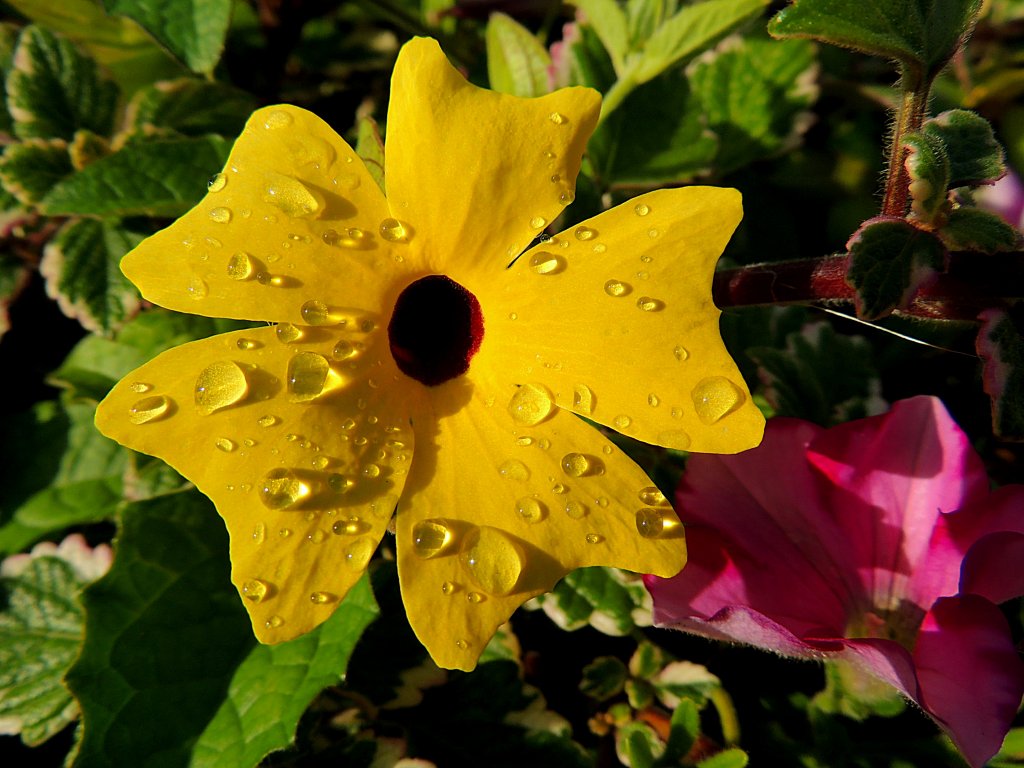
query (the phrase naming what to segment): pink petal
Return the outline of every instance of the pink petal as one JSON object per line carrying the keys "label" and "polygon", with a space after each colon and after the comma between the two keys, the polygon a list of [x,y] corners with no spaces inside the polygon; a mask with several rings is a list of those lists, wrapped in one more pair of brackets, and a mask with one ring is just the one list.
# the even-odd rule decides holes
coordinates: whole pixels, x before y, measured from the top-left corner
{"label": "pink petal", "polygon": [[1013,645],[1008,624],[999,609],[986,599],[973,595],[938,599],[926,617],[917,640],[914,653],[921,693],[920,704],[945,730],[972,766],[979,767],[998,751],[1015,715],[1024,693],[1024,667]]}
{"label": "pink petal", "polygon": [[[661,584],[655,596],[656,606],[668,622],[672,616],[708,618],[727,606],[743,605],[771,618],[799,637],[811,632],[840,637],[852,606],[861,604],[854,567],[848,556],[845,536],[831,518],[805,456],[805,446],[821,430],[812,424],[790,419],[771,419],[759,448],[731,456],[693,455],[676,497],[680,517],[687,525],[690,561],[678,577]],[[659,599],[673,610],[658,608]]]}
{"label": "pink petal", "polygon": [[[969,442],[937,398],[917,397],[895,403],[887,414],[842,424],[820,435],[809,447],[808,460],[835,486],[828,501],[835,513],[863,570],[861,576],[876,605],[889,605],[902,598],[912,599],[923,611],[940,595],[949,594],[940,575],[959,571],[960,555],[953,546],[929,551],[934,531],[944,513],[986,498],[988,485],[984,467]],[[926,559],[931,560],[927,568],[920,568]]]}
{"label": "pink petal", "polygon": [[996,604],[1024,595],[1024,554],[1024,534],[1015,532],[998,532],[984,537],[974,544],[964,562],[961,574],[961,593],[983,596]]}
{"label": "pink petal", "polygon": [[911,655],[903,646],[892,640],[876,638],[855,638],[844,641],[844,648],[838,656],[868,674],[892,686],[904,695],[916,701],[919,697],[919,688]]}

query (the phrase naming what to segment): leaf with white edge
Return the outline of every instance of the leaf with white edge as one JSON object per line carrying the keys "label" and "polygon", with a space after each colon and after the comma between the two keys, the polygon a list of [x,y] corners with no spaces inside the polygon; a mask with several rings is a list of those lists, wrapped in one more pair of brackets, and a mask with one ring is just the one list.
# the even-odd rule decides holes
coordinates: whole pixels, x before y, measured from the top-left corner
{"label": "leaf with white edge", "polygon": [[669,663],[650,680],[656,692],[658,698],[667,708],[674,708],[684,699],[692,700],[703,707],[712,691],[721,688],[721,681],[704,666],[688,661],[674,661]]}
{"label": "leaf with white edge", "polygon": [[74,172],[66,141],[62,139],[30,139],[25,141],[8,145],[0,158],[0,180],[5,190],[15,197],[21,205],[32,206],[38,202],[60,181]]}
{"label": "leaf with white edge", "polygon": [[26,745],[35,746],[47,740],[76,719],[80,710],[61,680],[78,653],[81,645],[84,616],[76,595],[84,585],[103,574],[110,562],[110,550],[105,544],[91,550],[79,534],[67,538],[58,546],[48,542],[36,546],[31,553],[9,557],[0,564],[0,590],[4,595],[4,607],[0,614],[0,735],[19,735]]}
{"label": "leaf with white edge", "polygon": [[574,4],[585,16],[586,24],[592,28],[603,45],[612,62],[617,73],[622,74],[626,56],[629,51],[630,43],[627,17],[616,0],[575,0]]}
{"label": "leaf with white edge", "polygon": [[76,345],[62,363],[60,368],[49,377],[49,381],[69,389],[76,398],[85,398],[100,401],[119,380],[164,350],[198,339],[254,326],[252,323],[173,312],[159,308],[153,308],[137,315],[120,328],[114,339],[93,335],[87,336]]}
{"label": "leaf with white edge", "polygon": [[947,252],[941,241],[934,235],[917,228],[903,219],[894,217],[877,217],[867,221],[851,237],[847,244],[849,263],[846,280],[856,290],[855,301],[858,317],[867,320],[877,319],[907,305],[921,286],[943,268]]}
{"label": "leaf with white edge", "polygon": [[140,90],[132,98],[127,108],[126,127],[127,131],[172,130],[187,136],[201,136],[212,133],[232,138],[240,134],[247,118],[256,107],[255,101],[248,93],[221,83],[188,78],[157,82]]}
{"label": "leaf with white edge", "polygon": [[0,337],[10,328],[9,306],[18,297],[30,278],[32,272],[22,260],[16,257],[6,250],[0,251]]}
{"label": "leaf with white edge", "polygon": [[3,21],[0,25],[0,73],[2,77],[0,81],[0,132],[7,133],[13,133],[13,120],[7,108],[6,87],[6,77],[11,67],[20,29],[13,24]]}
{"label": "leaf with white edge", "polygon": [[738,748],[730,748],[722,751],[697,763],[697,768],[745,768],[749,763],[749,757],[744,751]]}
{"label": "leaf with white edge", "polygon": [[665,760],[679,764],[690,750],[700,734],[700,718],[698,706],[692,699],[682,698],[675,707],[670,722],[670,731],[666,743]]}
{"label": "leaf with white edge", "polygon": [[686,61],[707,50],[745,23],[761,13],[768,4],[768,0],[706,0],[699,3],[685,6],[674,16],[661,25],[644,44],[641,56],[630,72],[632,77],[637,83],[647,82],[674,64]]}
{"label": "leaf with white edge", "polygon": [[179,0],[169,3],[164,0],[103,0],[103,6],[111,15],[131,17],[176,57],[194,71],[210,75],[220,58],[230,21],[232,0]]}
{"label": "leaf with white edge", "polygon": [[355,148],[357,154],[363,162],[372,177],[377,183],[383,193],[385,189],[384,162],[385,164],[384,145],[377,123],[370,116],[365,116],[359,119],[357,126],[357,140]]}
{"label": "leaf with white edge", "polygon": [[45,247],[39,271],[46,281],[46,293],[56,301],[65,315],[79,321],[87,330],[109,334],[139,309],[141,301],[137,290],[119,269],[120,259],[143,239],[143,235],[128,231],[114,224],[95,219],[73,219],[65,223]]}
{"label": "leaf with white edge", "polygon": [[74,138],[68,147],[68,151],[74,170],[79,171],[99,159],[108,155],[111,151],[110,142],[104,137],[86,130],[76,131]]}
{"label": "leaf with white edge", "polygon": [[639,577],[617,569],[601,567],[589,567],[575,570],[560,581],[551,592],[538,596],[526,604],[528,608],[540,607],[561,628],[570,631],[589,625],[605,634],[615,636],[628,635],[634,628],[651,625],[651,600]]}
{"label": "leaf with white edge", "polygon": [[926,121],[922,129],[926,135],[935,137],[942,142],[949,160],[951,187],[970,186],[993,183],[1006,173],[1005,152],[994,134],[990,123],[978,114],[967,110],[956,109],[944,112]]}
{"label": "leaf with white edge", "polygon": [[904,137],[903,144],[907,151],[904,162],[910,180],[909,189],[911,200],[911,216],[924,224],[931,224],[948,208],[948,190],[950,182],[950,162],[943,142],[934,135],[918,132],[909,134]]}
{"label": "leaf with white edge", "polygon": [[14,131],[19,138],[60,138],[71,140],[78,129],[85,129],[105,135],[111,131],[118,92],[117,85],[101,77],[95,62],[78,51],[72,43],[39,26],[28,26],[21,33],[14,57],[13,66],[6,79],[8,108],[14,120]]}
{"label": "leaf with white edge", "polygon": [[551,60],[547,50],[530,31],[506,14],[496,12],[491,14],[487,24],[485,37],[487,56],[487,67],[490,86],[493,90],[522,97],[538,97],[548,92],[548,70]]}
{"label": "leaf with white edge", "polygon": [[6,460],[6,477],[0,501],[0,553],[15,552],[45,536],[71,526],[111,518],[122,497],[122,478],[126,465],[126,452],[116,443],[100,434],[93,423],[95,405],[84,403],[69,403],[64,406],[51,402],[37,404],[31,412],[6,419],[3,428],[10,433],[7,444],[19,446]]}
{"label": "leaf with white edge", "polygon": [[163,764],[207,768],[255,765],[268,753],[290,745],[299,718],[317,692],[342,680],[352,647],[376,611],[366,580],[359,583],[326,623],[298,639],[274,646],[258,645],[230,578],[225,528],[209,501],[193,490],[133,504],[124,509],[116,561],[109,573],[85,592],[86,638],[80,657],[67,675],[67,683],[82,705],[84,734],[75,765],[144,765],[159,753]]}
{"label": "leaf with white edge", "polygon": [[1019,250],[1022,246],[1022,234],[995,214],[974,207],[964,206],[951,211],[944,226],[938,233],[949,250],[968,250],[989,253],[1005,252]]}
{"label": "leaf with white edge", "polygon": [[184,214],[205,195],[205,182],[224,166],[231,142],[215,136],[201,137],[135,142],[94,163],[57,185],[41,203],[43,211],[49,215],[79,215],[124,216],[143,215],[172,217]]}
{"label": "leaf with white edge", "polygon": [[778,41],[735,36],[725,41],[714,50],[692,62],[687,71],[692,88],[708,126],[718,138],[718,151],[714,163],[716,173],[722,175],[764,158],[779,154],[796,146],[814,119],[809,110],[818,97],[816,50],[814,44],[801,40]]}
{"label": "leaf with white edge", "polygon": [[107,14],[97,0],[61,0],[57,2],[41,2],[37,0],[6,0],[5,4],[13,7],[26,18],[78,44],[112,76],[126,95],[154,81],[172,78],[183,73],[184,69],[132,20]]}
{"label": "leaf with white edge", "polygon": [[657,758],[663,754],[665,746],[651,727],[642,722],[631,722],[616,731],[616,749],[619,760],[622,764],[634,768],[654,768]]}
{"label": "leaf with white edge", "polygon": [[983,388],[991,400],[992,422],[995,433],[1004,440],[1024,441],[1024,310],[1018,305],[1008,310],[1000,309],[987,309],[981,315],[981,324],[976,343],[976,350],[982,361]]}
{"label": "leaf with white edge", "polygon": [[862,0],[799,0],[779,12],[768,24],[768,32],[777,37],[808,37],[832,44],[899,61],[910,79],[903,85],[913,90],[920,83],[929,82],[955,53],[972,30],[982,0],[873,0],[866,6]]}
{"label": "leaf with white edge", "polygon": [[579,685],[580,691],[588,697],[597,701],[605,701],[618,695],[622,692],[628,676],[627,666],[617,657],[609,656],[602,656],[585,666],[582,671],[582,678]]}

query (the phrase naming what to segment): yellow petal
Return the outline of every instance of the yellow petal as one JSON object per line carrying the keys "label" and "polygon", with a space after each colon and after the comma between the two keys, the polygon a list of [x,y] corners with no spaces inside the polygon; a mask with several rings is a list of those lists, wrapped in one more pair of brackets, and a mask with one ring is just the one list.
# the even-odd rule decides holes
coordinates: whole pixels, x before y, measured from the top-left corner
{"label": "yellow petal", "polygon": [[400,387],[383,335],[312,328],[303,329],[304,337],[287,345],[278,340],[273,327],[220,335],[171,349],[124,378],[98,407],[96,422],[102,432],[130,448],[165,459],[213,500],[230,533],[232,580],[242,595],[260,641],[275,643],[306,633],[326,619],[360,575],[382,536],[405,483],[414,443],[408,416],[418,394]]}
{"label": "yellow petal", "polygon": [[572,201],[585,142],[596,125],[600,99],[594,90],[570,87],[537,99],[524,99],[481,89],[468,83],[450,64],[434,40],[416,38],[402,47],[393,73],[386,142],[386,183],[392,215],[430,238],[423,245],[427,262],[437,272],[479,269],[494,271],[506,265]]}
{"label": "yellow petal", "polygon": [[[571,569],[591,565],[606,565],[662,575],[676,574],[685,562],[685,544],[677,518],[642,470],[590,425],[553,405],[509,409],[510,400],[522,407],[518,388],[489,385],[487,374],[478,371],[471,379],[456,380],[430,391],[437,419],[435,435],[419,432],[415,462],[397,518],[398,567],[404,603],[414,631],[441,667],[472,669],[488,639],[522,602],[550,588]],[[639,535],[637,514],[650,537]]]}
{"label": "yellow petal", "polygon": [[714,265],[741,217],[740,194],[732,189],[690,187],[646,194],[566,231],[525,253],[501,278],[467,285],[481,303],[487,333],[474,364],[498,371],[509,383],[541,382],[550,389],[559,407],[573,409],[592,420],[649,443],[693,451],[733,453],[758,445],[765,424],[721,338],[711,288]]}
{"label": "yellow petal", "polygon": [[354,151],[322,120],[308,111],[282,104],[255,111],[233,148],[224,171],[213,178],[205,199],[175,223],[144,241],[122,260],[122,269],[148,300],[170,309],[209,316],[258,320],[302,322],[301,307],[306,300],[319,299],[338,307],[380,312],[385,306],[381,287],[390,285],[396,272],[410,265],[396,262],[408,252],[408,243],[388,241],[379,229],[390,216],[383,195]]}

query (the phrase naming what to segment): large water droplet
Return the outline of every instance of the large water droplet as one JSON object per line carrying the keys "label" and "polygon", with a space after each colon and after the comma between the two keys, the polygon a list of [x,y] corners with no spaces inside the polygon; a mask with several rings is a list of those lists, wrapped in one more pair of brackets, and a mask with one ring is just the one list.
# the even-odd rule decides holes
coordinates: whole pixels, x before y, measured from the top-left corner
{"label": "large water droplet", "polygon": [[281,627],[284,623],[283,618],[278,615],[271,615],[266,621],[264,626],[269,629],[275,629]]}
{"label": "large water droplet", "polygon": [[292,177],[272,172],[267,172],[267,185],[264,190],[263,200],[273,205],[289,216],[299,218],[316,218],[324,207],[318,195],[300,181]]}
{"label": "large water droplet", "polygon": [[530,478],[530,472],[527,466],[521,461],[514,459],[509,459],[501,464],[498,468],[499,473],[504,479],[524,481]]}
{"label": "large water droplet", "polygon": [[460,561],[473,581],[488,594],[499,596],[510,594],[516,586],[524,565],[524,558],[518,544],[501,530],[487,526],[482,526],[471,530],[464,540],[460,554]]}
{"label": "large water droplet", "polygon": [[337,535],[353,536],[363,534],[371,527],[367,523],[361,520],[356,515],[348,519],[335,522],[332,526],[332,532]]}
{"label": "large water droplet", "polygon": [[529,223],[532,228],[542,228],[547,224],[546,220],[542,217],[537,216],[532,218]]}
{"label": "large water droplet", "polygon": [[650,210],[649,206],[645,203],[637,203],[634,207],[635,215],[641,216],[645,216],[649,214]]}
{"label": "large water droplet", "polygon": [[579,384],[574,387],[573,394],[573,409],[577,412],[584,415],[589,415],[593,412],[594,396],[592,391],[586,384]]}
{"label": "large water droplet", "polygon": [[536,273],[544,275],[556,274],[565,269],[565,260],[560,256],[544,251],[539,251],[531,256],[529,263],[530,268]]}
{"label": "large water droplet", "polygon": [[582,241],[587,241],[592,239],[597,235],[596,231],[586,226],[580,225],[574,231],[574,235],[577,240]]}
{"label": "large water droplet", "polygon": [[375,544],[371,539],[363,538],[357,540],[346,549],[345,554],[345,562],[347,566],[355,570],[364,570],[375,550]]}
{"label": "large water droplet", "polygon": [[223,173],[218,173],[209,179],[207,187],[209,193],[215,193],[224,189],[227,183],[227,176]]}
{"label": "large water droplet", "polygon": [[329,602],[332,600],[332,596],[328,593],[320,591],[315,591],[310,594],[310,601],[315,604],[324,604]]}
{"label": "large water droplet", "polygon": [[583,518],[588,512],[586,505],[576,500],[571,500],[566,503],[564,509],[567,516],[571,519],[577,520]]}
{"label": "large water droplet", "polygon": [[691,395],[696,413],[703,423],[709,425],[715,423],[739,407],[745,399],[743,392],[731,381],[724,377],[716,376],[703,379],[692,390]]}
{"label": "large water droplet", "polygon": [[338,473],[333,473],[328,476],[327,482],[329,487],[333,492],[341,494],[349,492],[355,485],[355,481],[351,478]]}
{"label": "large water droplet", "polygon": [[516,423],[525,426],[533,426],[547,419],[555,408],[550,391],[542,384],[525,384],[517,389],[509,402],[508,411]]}
{"label": "large water droplet", "polygon": [[627,415],[623,414],[615,417],[613,421],[613,424],[616,429],[621,430],[628,428],[632,423],[632,419]]}
{"label": "large water droplet", "polygon": [[337,360],[347,360],[356,356],[359,351],[359,347],[355,344],[349,341],[342,339],[333,347],[332,356]]}
{"label": "large water droplet", "polygon": [[447,521],[439,519],[429,519],[418,522],[413,528],[413,550],[421,558],[433,558],[442,553],[452,542],[453,535]]}
{"label": "large water droplet", "polygon": [[581,477],[602,474],[604,468],[602,463],[598,458],[581,453],[575,452],[566,454],[562,459],[561,465],[564,472],[572,477]]}
{"label": "large water droplet", "polygon": [[515,507],[518,515],[525,521],[531,523],[535,523],[541,521],[546,515],[546,510],[543,504],[537,499],[531,496],[526,496],[517,500]]}
{"label": "large water droplet", "polygon": [[287,112],[280,110],[274,110],[267,114],[264,121],[264,128],[269,130],[283,128],[291,125],[293,121],[292,116]]}
{"label": "large water droplet", "polygon": [[444,581],[441,586],[441,591],[443,595],[448,596],[454,593],[456,589],[456,585],[452,582],[448,581]]}
{"label": "large water droplet", "polygon": [[260,499],[265,506],[273,510],[281,510],[295,507],[311,496],[312,492],[310,485],[290,469],[282,468],[277,468],[268,472],[264,477],[259,491]]}
{"label": "large water droplet", "polygon": [[659,506],[664,506],[668,505],[668,501],[661,491],[656,486],[648,486],[641,489],[638,493],[638,498],[644,505],[652,507]]}
{"label": "large water droplet", "polygon": [[247,378],[242,368],[234,361],[220,361],[212,364],[202,371],[196,381],[194,393],[195,404],[206,414],[234,405],[245,398],[249,389]]}
{"label": "large water droplet", "polygon": [[233,441],[227,438],[218,438],[215,442],[216,447],[223,452],[232,452],[237,449],[237,444]]}
{"label": "large water droplet", "polygon": [[225,224],[230,222],[232,218],[232,211],[226,207],[220,206],[211,209],[209,212],[210,219],[215,222]]}
{"label": "large water droplet", "polygon": [[324,392],[330,371],[329,361],[321,355],[313,352],[299,352],[289,360],[287,376],[287,388],[293,401],[298,402],[303,402],[315,399]]}
{"label": "large water droplet", "polygon": [[168,415],[171,409],[172,401],[164,395],[157,395],[143,398],[136,401],[129,409],[128,418],[132,424],[143,424],[158,420]]}
{"label": "large water droplet", "polygon": [[276,417],[272,415],[264,415],[257,420],[258,425],[262,427],[266,428],[274,426],[279,423],[280,420]]}
{"label": "large water droplet", "polygon": [[275,329],[275,333],[278,340],[283,343],[288,344],[301,340],[304,334],[302,330],[297,326],[291,323],[284,322],[277,325]]}
{"label": "large water droplet", "polygon": [[317,300],[311,300],[306,302],[300,307],[300,312],[303,319],[308,325],[315,326],[322,326],[338,324],[343,319],[341,315],[332,311],[324,302]]}
{"label": "large water droplet", "polygon": [[665,510],[654,508],[644,508],[636,512],[635,518],[637,530],[642,537],[647,538],[656,538],[662,535],[666,528],[666,523],[671,521]]}
{"label": "large water droplet", "polygon": [[245,252],[239,252],[232,255],[229,260],[227,266],[227,273],[230,278],[236,280],[246,280],[253,276],[255,269],[254,263],[250,255]]}
{"label": "large water droplet", "polygon": [[262,602],[269,592],[269,586],[266,582],[259,579],[250,579],[243,583],[242,588],[242,593],[245,598],[255,603]]}
{"label": "large water droplet", "polygon": [[404,240],[408,234],[405,225],[397,219],[388,217],[384,219],[379,226],[379,231],[383,239],[393,242],[398,242]]}
{"label": "large water droplet", "polygon": [[632,289],[628,284],[618,280],[613,279],[607,281],[605,284],[604,289],[607,294],[614,297],[620,297],[628,295]]}

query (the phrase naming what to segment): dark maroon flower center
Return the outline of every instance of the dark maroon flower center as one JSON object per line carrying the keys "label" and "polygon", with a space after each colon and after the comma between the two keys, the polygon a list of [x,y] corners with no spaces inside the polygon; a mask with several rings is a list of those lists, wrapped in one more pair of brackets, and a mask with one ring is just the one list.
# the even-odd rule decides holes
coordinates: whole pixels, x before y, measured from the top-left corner
{"label": "dark maroon flower center", "polygon": [[484,330],[483,318],[477,298],[461,285],[444,275],[432,275],[416,281],[406,287],[398,297],[388,328],[390,350],[400,370],[407,375],[429,386],[435,386],[465,373],[472,357],[480,347]]}

